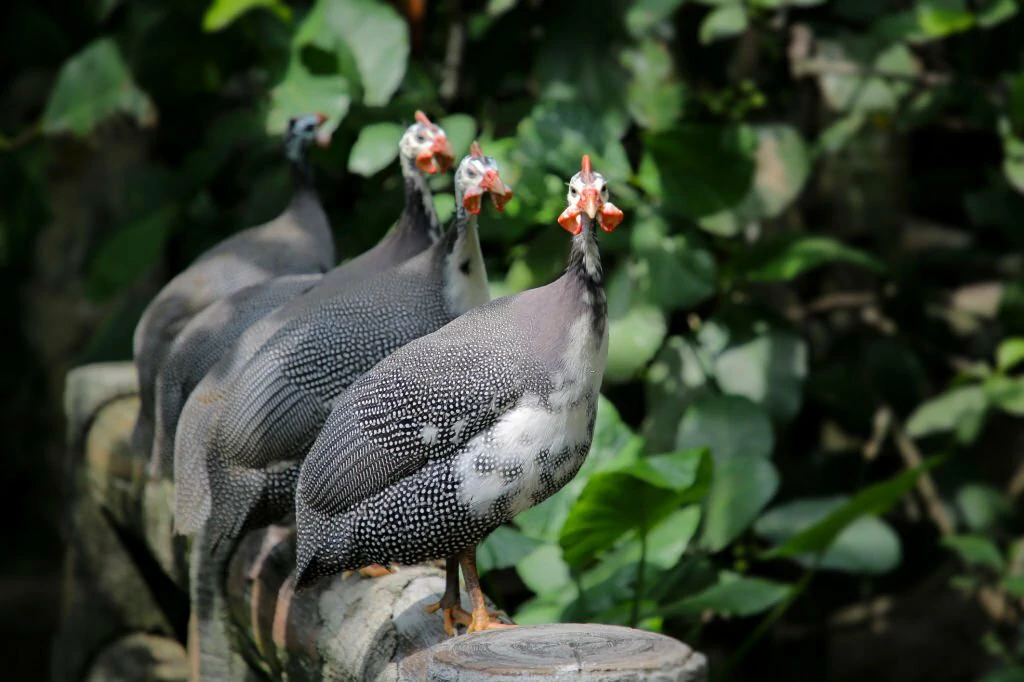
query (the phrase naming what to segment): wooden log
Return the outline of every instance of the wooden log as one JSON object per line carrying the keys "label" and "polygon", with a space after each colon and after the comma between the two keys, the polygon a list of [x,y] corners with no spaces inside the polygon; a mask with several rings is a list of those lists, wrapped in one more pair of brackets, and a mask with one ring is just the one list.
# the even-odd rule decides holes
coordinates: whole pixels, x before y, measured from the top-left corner
{"label": "wooden log", "polygon": [[[589,682],[618,679],[698,681],[706,678],[706,658],[680,642],[661,635],[615,626],[559,624],[521,627],[449,638],[444,632],[440,613],[427,614],[426,606],[439,600],[444,588],[443,572],[435,566],[411,566],[381,578],[335,577],[298,592],[293,590],[294,530],[275,526],[245,535],[225,568],[227,611],[222,624],[248,665],[273,680],[340,679],[419,682],[429,680],[477,681],[567,679]],[[135,379],[129,365],[107,364],[78,368],[69,375],[66,400],[69,423],[69,444],[79,444],[84,479],[89,480],[87,502],[101,506],[115,523],[141,539],[158,564],[178,586],[188,587],[188,543],[172,535],[173,488],[169,482],[147,480],[146,458],[127,446],[138,401],[131,393]],[[235,679],[252,677],[248,671]]]}
{"label": "wooden log", "polygon": [[185,682],[187,678],[187,664],[185,651],[176,640],[144,633],[136,633],[122,638],[105,648],[97,657],[85,678],[85,682]]}

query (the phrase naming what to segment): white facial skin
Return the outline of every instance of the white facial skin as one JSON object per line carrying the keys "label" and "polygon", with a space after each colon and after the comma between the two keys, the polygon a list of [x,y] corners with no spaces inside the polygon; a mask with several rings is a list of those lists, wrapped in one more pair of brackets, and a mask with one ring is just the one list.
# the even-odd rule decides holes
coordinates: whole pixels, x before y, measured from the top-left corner
{"label": "white facial skin", "polygon": [[567,193],[567,205],[572,206],[576,205],[580,198],[585,188],[590,187],[597,189],[600,198],[602,202],[608,202],[609,197],[606,180],[600,173],[591,171],[590,183],[584,181],[582,172],[575,174],[571,179],[569,183],[569,189]]}
{"label": "white facial skin", "polygon": [[299,161],[305,148],[317,137],[317,131],[323,121],[316,113],[293,118],[289,122],[286,138],[286,153],[291,161]]}
{"label": "white facial skin", "polygon": [[405,159],[417,162],[417,166],[421,171],[430,173],[447,170],[452,160],[446,134],[440,126],[427,124],[417,121],[410,126],[402,136],[399,146],[400,153]]}
{"label": "white facial skin", "polygon": [[500,177],[498,164],[493,158],[482,155],[471,154],[464,158],[456,171],[455,178],[455,184],[456,196],[461,198],[463,206],[472,214],[479,213],[481,206],[481,198],[484,193],[489,193],[496,208],[501,211],[512,196],[512,192],[504,183]]}

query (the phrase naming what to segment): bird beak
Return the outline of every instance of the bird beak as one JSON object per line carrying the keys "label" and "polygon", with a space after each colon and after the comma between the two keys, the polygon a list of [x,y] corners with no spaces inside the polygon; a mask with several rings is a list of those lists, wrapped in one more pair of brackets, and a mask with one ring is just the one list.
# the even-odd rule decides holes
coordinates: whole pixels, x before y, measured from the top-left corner
{"label": "bird beak", "polygon": [[598,192],[595,188],[588,187],[583,190],[582,195],[579,201],[581,210],[587,214],[593,221],[597,216],[601,201]]}
{"label": "bird beak", "polygon": [[329,119],[326,115],[319,112],[315,114],[318,128],[316,135],[316,141],[319,147],[325,148],[330,145],[332,134],[330,130],[326,130],[322,128],[323,124]]}
{"label": "bird beak", "polygon": [[487,191],[490,195],[496,209],[502,211],[513,195],[512,189],[506,186],[497,171],[491,169],[486,172],[483,179],[479,185],[480,189]]}
{"label": "bird beak", "polygon": [[454,162],[455,158],[453,150],[447,138],[444,134],[440,134],[435,137],[431,150],[441,172],[446,172],[450,169]]}

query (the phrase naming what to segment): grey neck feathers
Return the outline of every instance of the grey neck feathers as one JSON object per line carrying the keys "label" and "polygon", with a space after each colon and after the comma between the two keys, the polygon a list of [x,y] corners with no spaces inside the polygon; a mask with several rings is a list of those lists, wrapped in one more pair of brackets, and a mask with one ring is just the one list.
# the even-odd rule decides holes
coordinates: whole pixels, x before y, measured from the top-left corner
{"label": "grey neck feathers", "polygon": [[296,136],[287,138],[285,143],[286,149],[286,155],[290,163],[293,182],[293,186],[298,193],[304,190],[315,191],[313,171],[308,159],[308,142]]}
{"label": "grey neck feathers", "polygon": [[477,216],[468,212],[462,204],[461,197],[457,197],[456,212],[453,226],[446,232],[435,247],[441,260],[441,275],[446,305],[451,315],[456,316],[489,301],[489,289],[477,231]]}
{"label": "grey neck feathers", "polygon": [[432,195],[423,176],[417,168],[413,159],[400,155],[400,160],[405,189],[405,204],[396,229],[396,233],[408,233],[418,236],[426,236],[432,243],[436,243],[441,237],[441,226],[434,207]]}
{"label": "grey neck feathers", "polygon": [[581,304],[590,309],[594,316],[595,326],[604,327],[607,311],[607,301],[603,283],[603,272],[594,224],[588,216],[581,214],[582,229],[573,239],[564,279],[574,292]]}

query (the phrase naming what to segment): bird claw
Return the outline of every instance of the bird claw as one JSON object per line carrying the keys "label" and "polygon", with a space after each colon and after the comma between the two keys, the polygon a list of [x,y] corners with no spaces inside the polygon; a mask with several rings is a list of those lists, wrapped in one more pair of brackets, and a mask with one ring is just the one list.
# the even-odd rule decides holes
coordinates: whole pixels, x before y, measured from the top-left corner
{"label": "bird claw", "polygon": [[393,573],[393,567],[386,567],[379,564],[371,564],[357,570],[362,577],[373,578],[381,577]]}
{"label": "bird claw", "polygon": [[497,613],[484,610],[480,611],[474,611],[471,617],[470,622],[467,626],[467,634],[489,630],[515,627],[515,624],[501,622]]}

